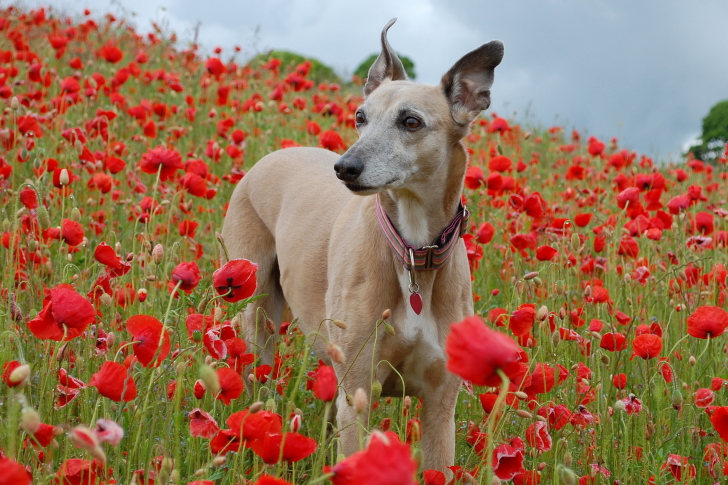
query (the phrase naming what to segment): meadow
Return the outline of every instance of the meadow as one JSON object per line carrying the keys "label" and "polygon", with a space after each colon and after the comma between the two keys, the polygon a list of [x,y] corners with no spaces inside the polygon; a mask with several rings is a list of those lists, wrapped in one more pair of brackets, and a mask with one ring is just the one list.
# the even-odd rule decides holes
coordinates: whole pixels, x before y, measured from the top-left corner
{"label": "meadow", "polygon": [[[327,430],[325,417],[338,387],[332,370],[309,353],[309,342],[293,322],[270,322],[281,334],[274,367],[261,364],[241,337],[239,312],[250,300],[256,274],[245,261],[220,267],[217,238],[233,187],[259,158],[276,149],[302,145],[342,152],[355,141],[354,114],[361,99],[361,86],[314,82],[310,62],[288,65],[275,58],[253,65],[244,64],[241,53],[216,50],[210,57],[158,30],[145,36],[109,14],[71,19],[9,7],[0,12],[0,220],[0,366],[0,485],[55,484],[395,484],[498,483],[627,484],[723,483],[728,472],[727,307],[728,186],[725,155],[714,165],[690,158],[668,167],[609,141],[559,127],[527,127],[489,112],[476,121],[464,142],[471,156],[463,194],[471,214],[467,245],[477,317],[453,324],[451,366],[464,379],[457,410],[457,452],[452,481],[441,472],[418,470],[419,404],[415,397],[377,398],[362,434],[362,451],[348,458],[338,456],[336,435]],[[507,350],[494,357],[486,350],[496,334]]]}

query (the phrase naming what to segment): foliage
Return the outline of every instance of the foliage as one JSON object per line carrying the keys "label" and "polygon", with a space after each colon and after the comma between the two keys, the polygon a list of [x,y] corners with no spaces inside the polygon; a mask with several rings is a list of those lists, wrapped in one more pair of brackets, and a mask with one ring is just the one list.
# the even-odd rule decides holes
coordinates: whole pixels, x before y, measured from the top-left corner
{"label": "foliage", "polygon": [[711,108],[707,116],[703,119],[702,128],[702,134],[700,138],[700,144],[690,147],[689,151],[698,159],[708,162],[714,162],[718,159],[725,156],[726,148],[726,144],[728,144],[728,99],[718,103]]}
{"label": "foliage", "polygon": [[[357,67],[354,72],[354,76],[362,80],[366,79],[368,75],[368,72],[371,66],[377,58],[379,54],[372,54]],[[414,80],[416,79],[416,74],[414,62],[409,57],[397,54],[401,61],[409,79]]]}
{"label": "foliage", "polygon": [[266,53],[259,54],[249,61],[249,64],[252,68],[257,69],[272,58],[276,58],[281,61],[281,66],[283,70],[289,70],[307,60],[311,62],[311,68],[308,77],[316,83],[335,83],[342,84],[341,78],[335,73],[333,69],[316,59],[298,54],[289,51],[273,50]]}

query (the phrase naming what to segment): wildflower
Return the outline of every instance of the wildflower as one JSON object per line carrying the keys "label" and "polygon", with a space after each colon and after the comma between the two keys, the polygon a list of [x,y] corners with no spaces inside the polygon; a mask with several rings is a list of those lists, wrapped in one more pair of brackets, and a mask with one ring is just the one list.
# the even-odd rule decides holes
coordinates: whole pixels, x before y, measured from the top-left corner
{"label": "wildflower", "polygon": [[177,170],[184,169],[181,156],[176,150],[168,149],[161,146],[150,150],[143,155],[140,164],[140,169],[144,172],[150,174],[155,174],[159,172],[161,181],[166,181],[172,178]]}
{"label": "wildflower", "polygon": [[196,262],[192,261],[190,262],[180,262],[173,270],[171,279],[168,286],[169,286],[171,292],[178,283],[180,283],[179,289],[190,294],[200,281],[202,277],[199,267]]}
{"label": "wildflower", "polygon": [[231,401],[238,398],[242,394],[244,387],[243,381],[239,374],[232,369],[228,368],[221,368],[216,370],[217,375],[220,385],[220,390],[217,395],[217,399],[221,400],[224,404],[229,405]]}
{"label": "wildflower", "polygon": [[203,411],[199,408],[194,408],[189,414],[190,423],[189,427],[191,437],[199,437],[207,439],[213,438],[219,431],[218,425],[214,418],[208,413]]}
{"label": "wildflower", "polygon": [[705,339],[709,337],[712,339],[723,334],[728,326],[728,312],[717,306],[699,306],[687,319],[687,333],[696,338]]}
{"label": "wildflower", "polygon": [[0,483],[3,485],[26,485],[31,483],[31,475],[27,472],[25,467],[11,459],[0,455],[0,477],[1,475]]}
{"label": "wildflower", "polygon": [[394,433],[389,432],[385,433],[375,432],[372,436],[367,448],[352,455],[332,467],[333,475],[331,479],[333,485],[416,485],[415,475],[417,470],[417,464],[412,458],[409,445],[400,442]]}
{"label": "wildflower", "polygon": [[44,306],[40,313],[26,325],[37,338],[59,341],[63,340],[68,341],[82,334],[95,319],[96,313],[90,302],[67,284],[60,284],[50,290],[50,295],[46,298]]}
{"label": "wildflower", "polygon": [[256,275],[258,265],[246,259],[234,259],[229,261],[213,273],[213,285],[218,293],[223,296],[223,300],[230,302],[236,302],[249,297],[253,294],[257,286]]}
{"label": "wildflower", "polygon": [[146,315],[137,315],[130,317],[127,321],[127,330],[132,336],[134,341],[133,346],[134,355],[144,367],[158,367],[167,356],[170,350],[170,340],[168,332],[162,323],[154,317]]}
{"label": "wildflower", "polygon": [[123,57],[123,52],[116,46],[110,43],[106,43],[99,51],[99,56],[111,64],[115,64],[119,62]]}
{"label": "wildflower", "polygon": [[715,398],[714,392],[710,389],[704,388],[700,388],[695,391],[694,397],[695,405],[700,408],[706,408],[711,405]]}
{"label": "wildflower", "polygon": [[637,356],[646,360],[652,358],[659,356],[662,350],[663,345],[661,337],[653,334],[643,334],[637,336],[633,341],[633,353],[632,357]]}
{"label": "wildflower", "polygon": [[3,370],[2,379],[8,387],[22,387],[30,376],[30,366],[26,364],[21,364],[17,361],[11,361],[3,364]]}
{"label": "wildflower", "polygon": [[600,347],[608,351],[613,352],[620,351],[626,349],[628,345],[626,338],[623,334],[615,332],[610,332],[604,334],[601,339],[600,343]]}
{"label": "wildflower", "polygon": [[542,421],[536,421],[527,427],[526,432],[526,440],[529,446],[533,447],[542,452],[549,451],[552,447],[552,439],[548,432],[546,423]]}
{"label": "wildflower", "polygon": [[332,401],[336,396],[338,389],[338,385],[336,375],[333,368],[324,364],[323,362],[319,362],[319,366],[313,373],[313,378],[312,389],[315,396],[323,401]]}
{"label": "wildflower", "polygon": [[278,433],[265,433],[263,437],[255,440],[251,442],[250,447],[254,453],[261,457],[265,463],[271,465],[279,462],[279,458],[283,461],[290,463],[299,461],[311,455],[317,448],[317,442],[313,439],[294,432],[284,434]]}
{"label": "wildflower", "polygon": [[61,230],[60,234],[61,238],[65,242],[70,246],[76,246],[82,243],[84,238],[84,233],[83,226],[79,223],[71,219],[63,218],[61,225]]}
{"label": "wildflower", "polygon": [[479,316],[467,318],[461,322],[453,324],[446,341],[446,352],[448,356],[447,366],[448,370],[477,385],[496,387],[501,384],[501,379],[497,372],[500,368],[512,379],[520,369],[521,359],[521,349],[509,336],[489,329]]}
{"label": "wildflower", "polygon": [[93,431],[99,442],[107,442],[116,447],[124,437],[124,431],[115,421],[104,419],[97,419],[96,426]]}
{"label": "wildflower", "polygon": [[502,480],[512,480],[516,475],[524,472],[523,464],[524,462],[524,449],[521,447],[515,447],[508,444],[503,444],[494,449],[492,457],[492,465],[494,474]]}
{"label": "wildflower", "polygon": [[98,372],[92,375],[88,385],[95,387],[101,395],[117,402],[127,402],[132,400],[136,397],[137,391],[134,380],[128,370],[124,365],[111,361],[107,361],[102,366]]}

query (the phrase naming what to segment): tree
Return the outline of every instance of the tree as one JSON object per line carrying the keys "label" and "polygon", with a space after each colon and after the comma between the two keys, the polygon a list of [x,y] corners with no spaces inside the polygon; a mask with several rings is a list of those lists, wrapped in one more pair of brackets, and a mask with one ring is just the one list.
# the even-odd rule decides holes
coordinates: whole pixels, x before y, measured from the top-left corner
{"label": "tree", "polygon": [[728,143],[728,100],[724,100],[713,106],[702,122],[702,134],[700,140],[700,144],[690,147],[689,151],[698,159],[708,162],[713,162],[722,157],[725,152],[726,143]]}
{"label": "tree", "polygon": [[281,70],[292,69],[301,63],[307,60],[311,62],[311,68],[307,77],[316,83],[320,83],[325,82],[342,84],[341,78],[336,74],[332,68],[313,58],[304,56],[288,51],[273,50],[269,52],[257,55],[248,62],[251,66],[257,68],[261,65],[267,62],[272,58],[276,58],[281,61]]}
{"label": "tree", "polygon": [[[377,58],[379,54],[372,54],[357,67],[354,73],[355,76],[363,80],[367,78],[369,69]],[[411,59],[398,53],[397,54],[402,63],[408,77],[413,80],[416,79],[416,75],[414,63]]]}

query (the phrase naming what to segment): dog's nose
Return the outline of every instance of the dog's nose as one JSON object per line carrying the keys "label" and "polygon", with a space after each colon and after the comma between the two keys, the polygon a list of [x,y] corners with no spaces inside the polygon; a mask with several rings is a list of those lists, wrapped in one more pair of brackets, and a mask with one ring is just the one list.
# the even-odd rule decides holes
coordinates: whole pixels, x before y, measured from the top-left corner
{"label": "dog's nose", "polygon": [[360,158],[355,156],[343,156],[334,164],[334,169],[338,178],[345,182],[353,182],[360,176],[364,168],[364,164]]}

